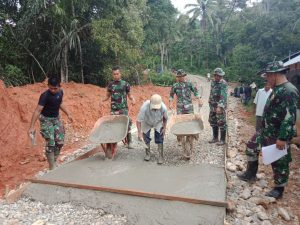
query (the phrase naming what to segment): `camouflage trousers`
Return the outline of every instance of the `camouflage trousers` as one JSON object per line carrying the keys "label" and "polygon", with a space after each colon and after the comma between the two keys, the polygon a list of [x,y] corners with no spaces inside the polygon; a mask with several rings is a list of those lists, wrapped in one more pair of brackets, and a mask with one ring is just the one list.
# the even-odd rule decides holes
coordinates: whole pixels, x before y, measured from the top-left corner
{"label": "camouflage trousers", "polygon": [[209,118],[209,122],[212,128],[213,127],[219,127],[221,131],[222,130],[226,130],[227,126],[226,121],[226,113],[224,109],[222,109],[222,113],[218,114],[214,111],[216,110],[210,110]]}
{"label": "camouflage trousers", "polygon": [[52,117],[46,117],[42,115],[40,115],[40,132],[45,140],[46,142],[45,147],[45,151],[48,153],[54,152],[57,156],[59,154],[61,149],[64,144],[65,131],[63,125],[58,117],[50,118]]}
{"label": "camouflage trousers", "polygon": [[184,105],[184,104],[177,103],[177,107],[176,108],[177,114],[192,114],[194,113],[193,104],[188,104]]}
{"label": "camouflage trousers", "polygon": [[[288,154],[276,161],[271,164],[273,172],[273,177],[275,186],[277,187],[286,186],[288,181],[290,171],[289,170],[289,164],[292,160],[291,154],[290,145],[288,145]],[[246,152],[247,160],[250,161],[258,161],[261,147],[259,143],[258,142],[258,137],[259,133],[255,133],[251,138],[246,144]]]}
{"label": "camouflage trousers", "polygon": [[[128,116],[128,109],[124,109],[120,110],[111,110],[111,115],[124,115]],[[129,117],[128,132],[129,133],[131,133],[132,121],[133,120]]]}

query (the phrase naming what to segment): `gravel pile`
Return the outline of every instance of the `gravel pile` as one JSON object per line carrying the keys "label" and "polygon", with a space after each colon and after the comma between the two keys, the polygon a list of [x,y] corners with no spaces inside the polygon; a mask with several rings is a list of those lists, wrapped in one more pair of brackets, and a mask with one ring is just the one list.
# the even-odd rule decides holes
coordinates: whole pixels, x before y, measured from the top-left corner
{"label": "gravel pile", "polygon": [[30,200],[26,198],[23,198],[18,201],[12,204],[6,204],[4,201],[0,202],[0,224],[7,225],[27,224],[44,225],[48,225],[52,224],[59,225],[66,225],[64,224],[73,225],[81,224],[108,225],[119,225],[126,224],[126,218],[121,215],[116,215],[106,214],[103,210],[90,208],[83,206],[76,206],[69,203],[50,205],[46,205],[40,202],[35,202]]}

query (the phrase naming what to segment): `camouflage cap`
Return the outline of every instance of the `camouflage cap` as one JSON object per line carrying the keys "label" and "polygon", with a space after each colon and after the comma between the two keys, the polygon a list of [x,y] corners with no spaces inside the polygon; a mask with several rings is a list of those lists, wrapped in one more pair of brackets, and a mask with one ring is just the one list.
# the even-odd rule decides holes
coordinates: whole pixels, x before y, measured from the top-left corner
{"label": "camouflage cap", "polygon": [[225,74],[225,72],[221,69],[223,68],[217,68],[215,69],[213,74],[215,75],[224,76]]}
{"label": "camouflage cap", "polygon": [[284,67],[283,62],[281,61],[273,61],[275,62],[268,63],[265,69],[264,68],[264,73],[280,73],[289,70],[289,68],[288,67]]}
{"label": "camouflage cap", "polygon": [[178,77],[182,77],[187,75],[188,74],[181,69],[180,68],[177,72],[176,76]]}

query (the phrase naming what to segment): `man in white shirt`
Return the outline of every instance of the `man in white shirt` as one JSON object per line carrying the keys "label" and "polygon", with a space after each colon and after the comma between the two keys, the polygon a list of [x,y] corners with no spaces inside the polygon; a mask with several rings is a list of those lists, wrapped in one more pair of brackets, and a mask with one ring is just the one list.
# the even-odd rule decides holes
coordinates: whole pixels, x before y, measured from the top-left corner
{"label": "man in white shirt", "polygon": [[155,138],[155,143],[158,144],[158,149],[159,155],[157,163],[162,165],[163,161],[163,144],[166,127],[168,118],[168,114],[166,105],[162,101],[161,95],[155,94],[151,96],[150,100],[145,101],[141,107],[138,115],[136,125],[137,125],[138,135],[139,140],[143,140],[147,146],[146,151],[146,155],[144,159],[145,161],[149,161],[151,157],[150,152],[150,140],[151,142],[150,133],[153,127],[155,132],[154,136]]}
{"label": "man in white shirt", "polygon": [[264,87],[264,88],[258,90],[255,97],[254,102],[254,109],[256,117],[256,131],[258,131],[261,129],[262,123],[262,117],[264,109],[266,102],[272,91],[271,87],[270,86],[266,81]]}

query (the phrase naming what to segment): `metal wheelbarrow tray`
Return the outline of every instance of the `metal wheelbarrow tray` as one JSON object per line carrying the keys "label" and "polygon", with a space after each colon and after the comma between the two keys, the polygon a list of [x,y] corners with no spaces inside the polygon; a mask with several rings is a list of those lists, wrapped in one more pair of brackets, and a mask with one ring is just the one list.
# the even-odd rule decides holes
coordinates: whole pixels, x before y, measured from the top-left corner
{"label": "metal wheelbarrow tray", "polygon": [[201,130],[204,130],[203,121],[200,115],[198,114],[181,114],[179,115],[174,115],[171,117],[169,122],[170,132],[177,136],[180,135],[195,135],[201,133]]}
{"label": "metal wheelbarrow tray", "polygon": [[101,144],[102,147],[105,153],[106,157],[111,158],[113,158],[116,153],[117,143],[126,139],[127,134],[128,130],[129,121],[129,117],[125,115],[107,115],[109,116],[104,116],[98,119],[94,126],[94,127],[91,132],[89,138],[90,141],[97,144]]}

